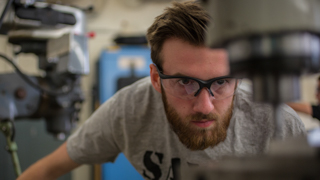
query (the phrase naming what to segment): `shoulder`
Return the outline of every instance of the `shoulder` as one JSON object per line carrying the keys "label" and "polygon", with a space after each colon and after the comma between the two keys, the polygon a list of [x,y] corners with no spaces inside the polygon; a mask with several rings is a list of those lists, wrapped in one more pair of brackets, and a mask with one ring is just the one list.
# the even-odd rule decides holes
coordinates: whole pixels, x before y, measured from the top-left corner
{"label": "shoulder", "polygon": [[258,102],[254,102],[253,99],[253,94],[250,86],[242,84],[237,88],[233,103],[234,109],[234,110],[242,112],[251,117],[259,116],[263,116],[264,115],[269,116],[272,111],[272,106],[269,105],[269,104]]}
{"label": "shoulder", "polygon": [[161,94],[154,89],[151,83],[150,77],[149,76],[139,80],[132,84],[121,89],[112,97],[106,103],[110,103],[118,105],[121,107],[134,107],[138,105],[146,104],[157,101],[161,100]]}
{"label": "shoulder", "polygon": [[[271,129],[275,128],[275,117],[282,121],[283,125],[282,130],[286,136],[290,136],[294,135],[305,134],[305,128],[303,123],[297,113],[291,108],[285,104],[281,104],[276,107],[266,103],[254,102],[252,99],[252,94],[251,90],[247,87],[242,87],[238,88],[234,101],[234,108],[236,112],[244,115],[243,119],[250,122],[250,123],[259,124],[259,126],[267,126],[266,129]],[[277,115],[274,113],[279,113]]]}
{"label": "shoulder", "polygon": [[120,123],[120,121],[127,121],[125,122],[134,121],[138,121],[142,123],[147,117],[160,116],[160,114],[164,112],[161,98],[161,94],[154,89],[151,83],[150,77],[145,77],[130,85],[125,87],[120,90],[112,97],[101,105],[98,110],[102,117],[108,117],[108,119],[112,119]]}
{"label": "shoulder", "polygon": [[251,113],[251,115],[255,114],[260,115],[265,115],[269,117],[271,117],[276,109],[277,108],[287,118],[291,118],[295,120],[300,120],[300,119],[296,112],[291,108],[287,105],[283,103],[278,105],[277,107],[274,106],[269,103],[259,102],[253,101],[253,94],[250,86],[241,84],[237,90],[234,99],[234,105],[235,109],[249,113]]}

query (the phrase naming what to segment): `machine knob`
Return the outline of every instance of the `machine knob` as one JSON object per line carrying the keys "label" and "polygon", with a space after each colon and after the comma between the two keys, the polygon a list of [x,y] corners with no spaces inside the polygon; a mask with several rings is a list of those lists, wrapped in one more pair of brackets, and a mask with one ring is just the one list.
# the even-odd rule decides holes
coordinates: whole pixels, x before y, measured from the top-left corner
{"label": "machine knob", "polygon": [[25,98],[27,94],[25,89],[23,88],[17,88],[15,91],[15,97],[16,99],[20,99],[21,100]]}

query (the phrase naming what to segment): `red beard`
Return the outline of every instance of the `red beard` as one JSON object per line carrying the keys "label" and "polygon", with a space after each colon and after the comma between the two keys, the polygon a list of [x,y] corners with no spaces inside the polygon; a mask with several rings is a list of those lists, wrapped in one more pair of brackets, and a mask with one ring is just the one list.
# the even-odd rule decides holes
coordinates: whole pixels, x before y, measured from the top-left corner
{"label": "red beard", "polygon": [[[182,119],[174,108],[168,104],[164,89],[161,86],[162,90],[162,98],[167,118],[170,124],[172,129],[177,135],[182,143],[188,148],[192,150],[201,150],[205,149],[209,147],[213,147],[222,142],[226,139],[227,134],[227,130],[229,126],[230,120],[232,116],[232,110],[233,108],[232,103],[230,106],[224,115],[225,116],[220,116],[216,114],[211,113],[206,115],[199,113],[192,115],[187,116],[185,119]],[[213,127],[207,128],[198,128],[191,124],[191,121],[203,120],[201,119],[214,119]]]}

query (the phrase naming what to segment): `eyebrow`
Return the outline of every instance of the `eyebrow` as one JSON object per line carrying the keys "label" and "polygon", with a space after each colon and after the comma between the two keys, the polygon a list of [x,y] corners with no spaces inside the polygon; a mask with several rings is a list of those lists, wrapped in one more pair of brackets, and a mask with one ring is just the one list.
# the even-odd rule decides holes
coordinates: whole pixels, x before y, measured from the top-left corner
{"label": "eyebrow", "polygon": [[176,73],[171,76],[181,76],[186,77],[190,77],[192,76],[188,76],[180,73]]}
{"label": "eyebrow", "polygon": [[229,75],[220,76],[206,80],[204,80],[197,78],[189,76],[187,76],[183,74],[179,73],[179,72],[172,75],[168,75],[163,72],[163,70],[159,70],[157,66],[155,65],[157,69],[157,71],[158,71],[165,76],[176,76],[176,78],[187,78],[196,79],[202,81],[209,81],[213,79],[226,78],[233,78]]}
{"label": "eyebrow", "polygon": [[212,78],[205,80],[204,80],[197,78],[189,76],[183,75],[185,74],[177,73],[176,73],[172,75],[167,75],[162,72],[161,72],[163,75],[168,76],[177,76],[177,78],[187,78],[196,79],[202,81],[209,81],[213,79],[216,79],[223,78],[221,79],[226,78],[233,78],[229,75],[220,76]]}
{"label": "eyebrow", "polygon": [[179,73],[179,72],[172,75],[168,75],[162,71],[158,70],[164,75],[169,76],[177,76],[189,78],[193,78],[193,77],[185,75],[186,74]]}

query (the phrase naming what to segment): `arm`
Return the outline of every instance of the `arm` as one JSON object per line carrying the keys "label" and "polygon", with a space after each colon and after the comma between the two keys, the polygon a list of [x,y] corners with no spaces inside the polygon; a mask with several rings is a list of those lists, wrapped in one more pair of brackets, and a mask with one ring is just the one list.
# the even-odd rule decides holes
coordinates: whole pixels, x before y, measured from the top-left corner
{"label": "arm", "polygon": [[293,109],[296,111],[300,112],[305,113],[312,116],[312,108],[310,104],[308,103],[287,103],[287,105],[288,105]]}
{"label": "arm", "polygon": [[57,150],[45,157],[41,159],[27,169],[19,176],[17,180],[26,180],[45,179],[49,180],[53,179],[56,179],[61,176],[69,172],[80,165],[80,164],[75,163],[69,156],[67,152],[66,143],[65,141]]}

